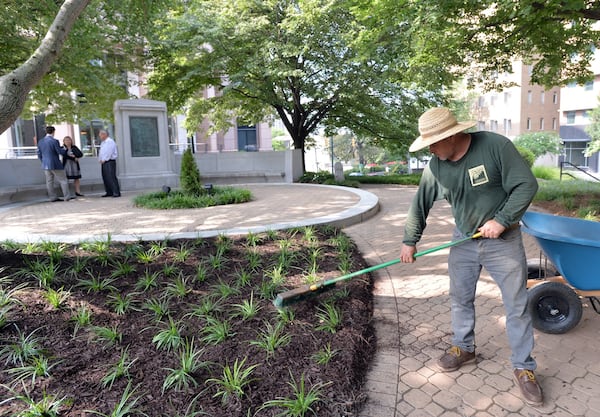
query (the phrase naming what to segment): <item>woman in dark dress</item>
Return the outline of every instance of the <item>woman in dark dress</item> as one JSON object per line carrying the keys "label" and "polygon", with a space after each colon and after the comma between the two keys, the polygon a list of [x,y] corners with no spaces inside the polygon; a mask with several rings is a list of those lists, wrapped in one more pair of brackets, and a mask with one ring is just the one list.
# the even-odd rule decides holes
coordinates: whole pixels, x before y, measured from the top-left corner
{"label": "woman in dark dress", "polygon": [[67,179],[73,179],[76,196],[82,196],[80,188],[80,181],[81,175],[80,166],[78,161],[83,155],[82,151],[76,146],[73,143],[71,136],[65,136],[63,139],[63,147],[67,150],[67,154],[63,156],[63,165]]}

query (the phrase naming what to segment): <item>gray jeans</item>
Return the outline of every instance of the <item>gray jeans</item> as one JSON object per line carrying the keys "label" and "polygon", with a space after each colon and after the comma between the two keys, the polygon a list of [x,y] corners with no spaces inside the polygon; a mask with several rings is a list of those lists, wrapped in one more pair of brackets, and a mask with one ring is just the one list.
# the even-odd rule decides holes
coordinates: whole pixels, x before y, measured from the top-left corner
{"label": "gray jeans", "polygon": [[44,170],[46,181],[46,185],[49,198],[53,200],[57,198],[57,194],[55,188],[55,181],[59,183],[62,190],[63,196],[65,199],[70,198],[70,194],[68,180],[64,171],[65,170]]}
{"label": "gray jeans", "polygon": [[[532,370],[536,369],[536,362],[531,356],[534,344],[533,329],[530,315],[527,310],[527,263],[520,228],[506,230],[499,239],[475,239],[451,248],[448,262],[450,281],[451,316],[453,335],[452,344],[466,351],[475,351],[475,308],[474,303],[477,283],[483,266],[500,288],[506,315],[506,330],[512,354],[510,359],[514,368],[520,368]],[[453,235],[453,240],[466,237],[456,230]]]}

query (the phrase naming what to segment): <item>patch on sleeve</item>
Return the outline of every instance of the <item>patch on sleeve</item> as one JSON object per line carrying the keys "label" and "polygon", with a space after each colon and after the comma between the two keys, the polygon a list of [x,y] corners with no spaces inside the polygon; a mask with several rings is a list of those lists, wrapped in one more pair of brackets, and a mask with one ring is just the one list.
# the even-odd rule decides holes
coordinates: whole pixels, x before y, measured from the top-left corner
{"label": "patch on sleeve", "polygon": [[489,182],[489,180],[484,164],[476,167],[471,168],[468,170],[470,179],[472,186],[477,186],[485,184]]}

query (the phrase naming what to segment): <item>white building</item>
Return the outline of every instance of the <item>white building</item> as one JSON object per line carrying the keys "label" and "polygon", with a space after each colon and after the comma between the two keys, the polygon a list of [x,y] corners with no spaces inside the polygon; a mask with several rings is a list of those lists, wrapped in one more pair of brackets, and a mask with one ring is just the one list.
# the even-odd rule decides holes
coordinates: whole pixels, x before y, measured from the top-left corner
{"label": "white building", "polygon": [[585,129],[591,122],[589,116],[589,112],[599,106],[600,88],[600,56],[596,50],[596,58],[592,64],[592,68],[595,75],[594,80],[589,82],[584,85],[579,85],[572,83],[566,86],[561,89],[560,124],[560,136],[564,143],[564,150],[563,161],[581,168],[596,173],[599,171],[599,154],[596,153],[589,157],[584,156],[584,152],[590,139]]}

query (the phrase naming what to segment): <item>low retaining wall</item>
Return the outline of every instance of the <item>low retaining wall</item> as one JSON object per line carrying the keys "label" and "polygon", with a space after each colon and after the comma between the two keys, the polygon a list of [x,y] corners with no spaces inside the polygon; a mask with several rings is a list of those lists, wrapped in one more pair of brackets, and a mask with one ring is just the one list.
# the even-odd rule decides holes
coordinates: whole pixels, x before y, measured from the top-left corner
{"label": "low retaining wall", "polygon": [[[293,182],[302,175],[302,157],[300,149],[287,151],[241,152],[206,153],[194,155],[203,182],[223,185],[227,184]],[[46,198],[45,178],[38,159],[0,159],[0,205]],[[173,172],[161,172],[153,174],[118,176],[122,191],[161,188],[164,184],[175,188],[179,186],[179,177],[182,154],[170,153]],[[83,194],[104,191],[100,165],[95,157],[84,157],[80,161],[82,175],[81,186]]]}

